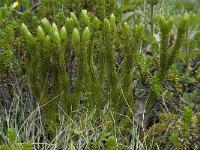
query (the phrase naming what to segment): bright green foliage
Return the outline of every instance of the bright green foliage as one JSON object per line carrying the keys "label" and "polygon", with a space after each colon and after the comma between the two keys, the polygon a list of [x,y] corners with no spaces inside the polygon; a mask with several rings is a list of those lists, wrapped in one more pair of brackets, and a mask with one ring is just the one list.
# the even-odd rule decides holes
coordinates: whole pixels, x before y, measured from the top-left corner
{"label": "bright green foliage", "polygon": [[[29,96],[38,102],[42,118],[41,122],[44,126],[45,134],[40,130],[31,129],[33,142],[44,142],[47,149],[54,145],[56,149],[81,149],[83,144],[86,149],[126,149],[136,147],[144,144],[153,149],[161,146],[165,149],[199,149],[200,113],[195,114],[199,109],[199,83],[200,79],[199,56],[200,41],[198,7],[200,3],[196,0],[191,1],[185,0],[181,1],[165,0],[110,0],[41,0],[33,7],[33,1],[19,0],[12,5],[11,0],[2,0],[0,6],[0,77],[1,81],[0,90],[0,107],[6,105],[11,103],[15,104],[16,93],[20,93],[20,98],[29,99]],[[16,137],[13,130],[9,130],[8,135],[4,135],[0,131],[0,139],[8,140],[6,145],[1,145],[0,149],[34,149],[29,142],[22,144]],[[16,112],[17,120],[9,122],[23,131],[29,123],[29,119],[38,114],[37,111],[30,115],[21,127],[21,123],[27,112],[21,119]],[[149,127],[151,130],[143,130],[138,134],[134,122],[143,127]],[[7,119],[4,115],[2,125],[4,129]],[[34,123],[30,124],[38,127],[38,121],[33,119]],[[103,129],[105,124],[109,124],[109,129]],[[74,128],[77,122],[81,129]],[[12,116],[14,112],[10,109],[9,115]],[[24,105],[24,101],[20,99],[20,105]],[[183,108],[183,115],[178,112]],[[155,120],[153,120],[151,115],[155,115]],[[142,138],[146,141],[139,142]],[[15,92],[15,86],[19,86]],[[180,18],[180,14],[185,14]],[[19,27],[21,23],[21,33]]]}
{"label": "bright green foliage", "polygon": [[182,128],[183,136],[187,137],[188,136],[189,137],[190,136],[190,132],[192,132],[192,128],[190,128],[193,124],[193,120],[194,122],[193,118],[193,114],[192,109],[188,107],[184,107],[183,112],[183,117]]}
{"label": "bright green foliage", "polygon": [[44,31],[45,29],[45,33],[49,34],[48,33],[50,32],[51,26],[51,25],[47,19],[48,18],[43,18],[41,21]]}
{"label": "bright green foliage", "polygon": [[177,90],[181,92],[182,92],[182,86],[180,82],[181,80],[180,73],[176,67],[177,66],[173,65],[170,67],[170,73],[168,79],[169,77],[169,79],[172,83],[174,87],[176,87]]}
{"label": "bright green foliage", "polygon": [[162,85],[159,80],[158,76],[154,75],[151,79],[152,88],[151,86],[152,90],[152,92],[156,94],[154,95],[158,95],[156,96],[161,97],[163,89],[162,90]]}
{"label": "bright green foliage", "polygon": [[107,149],[110,150],[116,150],[117,146],[117,141],[115,136],[109,136],[108,139]]}
{"label": "bright green foliage", "polygon": [[[161,113],[160,118],[160,122],[156,124],[153,125],[150,129],[150,130],[144,132],[148,133],[147,141],[150,142],[154,136],[154,142],[162,144],[163,149],[173,149],[180,150],[185,148],[188,149],[194,147],[196,147],[199,143],[198,137],[199,133],[199,122],[198,117],[199,119],[199,113],[195,114],[192,110],[192,109],[188,107],[184,107],[183,110],[183,114],[180,116],[176,114]],[[164,132],[166,136],[162,137],[162,135]],[[152,149],[156,148],[156,146],[153,146]]]}
{"label": "bright green foliage", "polygon": [[87,11],[85,10],[83,10],[81,14],[80,19],[81,29],[83,29],[87,27],[88,26],[90,26],[90,19],[88,15],[87,16]]}
{"label": "bright green foliage", "polygon": [[[196,137],[198,134],[199,127],[198,126],[198,113],[195,118],[195,114],[194,116],[192,109],[188,107],[184,107],[183,109],[182,122],[180,124],[180,128],[181,128],[178,133],[179,134],[172,133],[171,138],[171,140],[176,149],[182,149],[184,147],[186,148],[193,147],[195,144],[190,138],[189,140],[188,137]],[[180,142],[180,139],[182,139],[182,142]],[[196,141],[197,142],[196,145],[198,142]]]}
{"label": "bright green foliage", "polygon": [[[154,39],[152,45],[154,58],[143,54],[143,47],[146,43],[143,40],[146,26],[143,23],[132,26],[127,23],[117,23],[118,20],[112,12],[116,10],[115,1],[110,0],[108,5],[105,0],[99,0],[96,7],[104,9],[98,9],[96,13],[97,17],[90,14],[90,10],[82,10],[82,8],[88,4],[79,5],[80,8],[73,6],[73,4],[78,4],[78,1],[73,1],[70,7],[69,3],[65,6],[78,10],[73,12],[69,13],[62,25],[55,19],[57,15],[56,10],[52,8],[61,4],[55,1],[51,1],[51,6],[49,12],[52,13],[48,19],[45,18],[41,20],[41,25],[37,26],[36,33],[28,29],[25,24],[22,24],[21,31],[23,38],[26,57],[25,63],[28,80],[30,84],[32,94],[39,102],[45,124],[49,128],[45,129],[55,137],[57,125],[57,117],[60,111],[59,106],[61,106],[65,113],[70,117],[74,117],[75,112],[79,110],[88,112],[92,114],[96,111],[99,116],[105,107],[117,113],[121,113],[128,107],[127,117],[132,118],[134,114],[134,94],[132,87],[133,80],[137,80],[141,87],[146,85],[149,90],[147,97],[147,106],[148,114],[152,109],[156,100],[161,98],[163,90],[163,86],[169,70],[171,69],[171,74],[176,74],[175,70],[171,66],[178,57],[179,50],[183,43],[185,34],[188,30],[189,17],[187,13],[182,17],[179,23],[178,31],[174,45],[169,43],[170,38],[174,25],[174,18],[170,18],[160,17],[159,25],[160,37],[160,44]],[[124,120],[125,124],[122,124],[123,128],[129,127],[130,120]],[[110,138],[110,149],[115,149],[113,142],[113,138]],[[151,73],[150,70],[152,66],[157,67],[155,72]],[[177,143],[175,135],[173,135],[172,140]],[[113,119],[118,119],[116,114]],[[75,73],[71,73],[71,70],[75,71]],[[49,23],[54,20],[55,23]],[[187,114],[184,118],[188,118]],[[115,147],[116,145],[116,137],[115,139]]]}
{"label": "bright green foliage", "polygon": [[161,40],[160,55],[160,72],[165,72],[166,66],[168,64],[166,64],[168,56],[169,50],[169,40],[170,36],[173,26],[174,18],[170,18],[167,22],[166,20],[163,16],[160,21],[160,30],[161,34],[160,36]]}
{"label": "bright green foliage", "polygon": [[[171,18],[167,21],[166,22],[165,18],[161,17],[160,26],[161,37],[160,56],[160,68],[158,76],[159,81],[161,86],[162,86],[167,74],[170,67],[174,62],[174,61],[177,57],[180,49],[184,40],[184,37],[189,27],[189,15],[186,13],[185,13],[182,18],[179,24],[177,36],[174,46],[171,49],[169,46],[169,39],[170,33],[172,29],[174,20],[175,19]],[[152,87],[149,93],[149,95],[147,103],[147,107],[148,111],[150,111],[156,98],[156,94],[154,89],[154,85],[152,85]]]}
{"label": "bright green foliage", "polygon": [[[82,11],[79,21],[73,13],[70,14],[70,18],[66,18],[66,27],[62,27],[61,31],[54,22],[52,26],[47,19],[41,19],[42,27],[37,27],[37,36],[33,37],[32,35],[24,24],[22,26],[22,32],[25,42],[27,57],[27,71],[32,91],[36,98],[38,98],[41,106],[44,106],[44,112],[49,115],[50,122],[55,122],[57,111],[58,113],[57,105],[61,103],[66,113],[70,115],[72,111],[76,111],[79,107],[80,102],[80,98],[83,92],[90,93],[87,102],[84,102],[88,107],[92,104],[98,107],[103,105],[104,97],[110,101],[113,108],[118,108],[120,113],[122,106],[128,105],[133,113],[134,101],[131,86],[133,78],[133,68],[134,64],[141,64],[134,62],[134,59],[138,61],[138,56],[144,33],[144,25],[142,24],[136,25],[132,30],[126,23],[123,25],[121,39],[124,61],[122,65],[122,73],[117,72],[117,69],[115,65],[116,56],[115,55],[116,41],[118,38],[115,16],[111,14],[109,19],[105,18],[102,24],[96,17],[92,19],[88,16],[87,11]],[[169,38],[173,25],[173,18],[171,18],[167,21],[166,19],[161,17],[160,24],[161,37],[160,56],[160,69],[157,75],[156,73],[151,81],[152,86],[149,95],[148,105],[149,111],[152,106],[155,96],[161,95],[162,91],[162,85],[168,70],[176,56],[177,56],[177,50],[181,46],[180,42],[184,37],[184,33],[186,32],[188,19],[187,14],[185,14],[180,24],[178,31],[178,37],[173,48],[169,48]],[[70,89],[70,80],[66,69],[72,48],[74,50],[77,60],[77,67],[78,73],[75,81],[73,93]],[[146,65],[142,68],[143,72],[146,72],[152,62],[147,59],[145,61]],[[48,83],[49,73],[51,74],[52,82],[51,92],[49,94],[48,90],[50,85]],[[50,103],[51,112],[46,113],[45,106]],[[99,58],[99,62],[94,60],[94,58]],[[94,47],[99,47],[96,52]],[[148,79],[149,74],[145,75]],[[101,25],[103,29],[99,29]],[[127,103],[123,103],[125,99]],[[97,70],[98,65],[100,69]]]}
{"label": "bright green foliage", "polygon": [[[71,107],[70,102],[71,100],[70,95],[69,80],[68,76],[66,72],[66,68],[64,51],[62,48],[60,34],[64,39],[65,33],[65,27],[60,32],[54,23],[50,29],[49,33],[50,34],[46,36],[41,26],[39,26],[37,30],[37,36],[34,38],[23,23],[21,27],[21,32],[23,36],[25,41],[27,60],[26,67],[31,88],[34,96],[39,100],[40,106],[42,106],[42,111],[45,117],[44,118],[51,124],[55,122],[58,103],[60,99],[64,110],[67,114],[71,114]],[[50,95],[48,91],[49,89],[48,80],[49,76],[47,75],[50,73],[52,77],[52,89]],[[44,19],[42,24],[47,27],[45,28],[49,27],[48,21]],[[39,80],[38,78],[39,75]]]}
{"label": "bright green foliage", "polygon": [[[36,95],[34,96],[39,97],[39,90],[38,86],[39,86],[37,82],[37,72],[38,68],[37,64],[39,60],[39,53],[37,48],[36,39],[37,38],[34,38],[27,28],[26,25],[22,24],[21,28],[21,32],[24,38],[27,45],[28,45],[26,55],[29,60],[28,62],[27,60],[27,67],[29,71],[28,73],[29,75],[29,79],[30,85],[33,95]],[[31,49],[35,49],[35,51],[34,51]]]}
{"label": "bright green foliage", "polygon": [[176,149],[177,150],[181,150],[181,144],[178,137],[176,133],[173,133],[170,138],[170,140],[174,145]]}
{"label": "bright green foliage", "polygon": [[9,145],[4,144],[0,145],[0,149],[3,150],[33,150],[33,147],[31,142],[20,143],[19,139],[16,138],[18,137],[16,137],[14,129],[10,128],[12,129],[8,129],[8,135]]}
{"label": "bright green foliage", "polygon": [[189,127],[192,123],[193,113],[191,108],[187,107],[186,107],[182,110],[184,111],[183,114],[183,120],[185,125]]}
{"label": "bright green foliage", "polygon": [[[74,99],[76,103],[77,106],[79,103],[80,96],[82,91],[82,88],[85,88],[86,92],[88,87],[90,90],[90,87],[84,86],[83,83],[88,83],[90,82],[89,78],[89,68],[87,58],[87,53],[89,46],[90,32],[88,27],[86,27],[83,32],[82,35],[81,40],[77,29],[74,29],[72,36],[73,44],[75,48],[75,50],[78,60],[78,73],[77,78],[75,82],[75,88]],[[78,108],[74,108],[75,110]]]}
{"label": "bright green foliage", "polygon": [[168,62],[168,66],[171,66],[174,62],[175,59],[178,54],[182,44],[185,35],[188,30],[189,26],[189,21],[190,17],[189,14],[185,13],[183,16],[181,21],[178,27],[178,32],[177,36],[173,49],[170,53]]}
{"label": "bright green foliage", "polygon": [[[52,26],[46,18],[41,20],[42,25],[38,27],[36,36],[33,36],[23,23],[21,27],[21,32],[24,40],[27,59],[25,64],[32,93],[39,101],[44,118],[55,132],[56,116],[58,109],[57,104],[62,104],[63,108],[68,115],[79,108],[81,93],[91,93],[84,103],[89,108],[91,104],[95,106],[96,110],[103,107],[104,97],[108,97],[112,105],[111,107],[114,108],[118,105],[123,103],[119,96],[120,90],[120,86],[121,84],[127,100],[128,100],[128,104],[133,110],[133,96],[131,91],[131,87],[133,63],[133,58],[136,52],[140,49],[140,45],[142,40],[144,26],[142,24],[136,25],[134,29],[130,29],[130,38],[128,31],[124,28],[125,39],[130,41],[123,51],[127,50],[127,56],[125,56],[125,64],[123,68],[123,74],[122,72],[123,79],[119,80],[119,75],[115,66],[115,46],[117,31],[115,17],[112,13],[109,19],[104,19],[103,25],[97,18],[91,19],[84,10],[81,15],[80,22],[72,12],[71,17],[66,19],[66,27],[58,28],[54,22]],[[71,48],[74,51],[77,59],[77,76],[75,80],[73,92],[70,89],[70,80],[66,68],[69,63]],[[98,58],[101,60],[95,62],[93,58]],[[131,46],[133,41],[135,47]],[[49,84],[49,80],[51,77],[51,84]],[[103,28],[99,30],[101,24]],[[97,46],[97,51],[93,48]],[[99,65],[100,70],[96,70]]]}
{"label": "bright green foliage", "polygon": [[118,102],[118,78],[115,66],[115,59],[114,50],[115,30],[111,28],[111,25],[109,20],[108,19],[104,19],[103,28],[103,38],[105,46],[106,65],[108,80],[108,84],[106,86],[107,90],[109,91],[108,96],[111,101],[111,103],[113,103],[117,104]]}

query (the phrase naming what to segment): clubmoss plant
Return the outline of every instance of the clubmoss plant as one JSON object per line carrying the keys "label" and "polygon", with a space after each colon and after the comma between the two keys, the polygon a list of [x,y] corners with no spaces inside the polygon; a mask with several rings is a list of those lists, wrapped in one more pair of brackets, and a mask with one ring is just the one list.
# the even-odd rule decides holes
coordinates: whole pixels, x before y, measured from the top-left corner
{"label": "clubmoss plant", "polygon": [[[54,23],[49,30],[49,22],[45,18],[42,22],[46,30],[46,31],[50,35],[46,35],[43,29],[39,26],[37,30],[37,36],[34,38],[23,23],[21,27],[21,32],[25,42],[25,47],[27,59],[26,60],[26,66],[28,77],[30,84],[31,90],[36,99],[38,99],[45,119],[47,120],[47,124],[52,124],[52,126],[55,126],[56,115],[58,112],[57,108],[59,103],[61,103],[65,112],[70,115],[71,113],[71,100],[69,83],[69,79],[68,75],[66,71],[65,57],[65,53],[61,41],[66,38],[66,29],[62,28],[60,32]],[[52,79],[52,86],[49,85],[49,77],[53,78]],[[51,87],[51,91],[49,91],[49,87]]]}
{"label": "clubmoss plant", "polygon": [[[160,57],[160,71],[157,76],[158,76],[160,84],[162,86],[166,76],[170,67],[178,56],[178,54],[184,40],[184,37],[188,29],[189,25],[189,15],[186,13],[185,13],[182,18],[180,23],[178,27],[178,31],[176,40],[174,45],[173,48],[169,48],[169,36],[173,26],[173,18],[170,18],[169,21],[167,21],[163,18],[161,18],[160,26],[161,30],[161,38]],[[149,92],[149,94],[147,102],[147,109],[149,112],[152,108],[156,98],[156,92],[155,92],[152,87]],[[152,86],[153,88],[153,85]]]}
{"label": "clubmoss plant", "polygon": [[38,84],[40,85],[40,89],[41,93],[38,98],[40,99],[40,106],[44,106],[41,109],[42,113],[45,114],[45,113],[48,114],[48,112],[46,112],[48,108],[46,104],[48,103],[49,96],[48,93],[48,75],[49,65],[46,65],[50,63],[49,60],[50,40],[49,36],[46,36],[43,30],[40,26],[38,26],[37,31],[37,35],[38,43],[37,48],[39,51],[40,56],[39,63],[40,63],[39,72],[41,73],[40,76],[40,80]]}
{"label": "clubmoss plant", "polygon": [[84,70],[84,68],[86,72],[87,71],[87,67],[86,64],[87,66],[86,57],[86,53],[85,49],[81,50],[81,38],[78,30],[75,28],[73,31],[72,36],[72,40],[73,46],[75,50],[76,56],[77,54],[78,64],[78,73],[77,78],[75,82],[74,92],[73,101],[73,107],[72,107],[74,111],[78,109],[78,105],[80,104],[80,98],[82,89],[82,85],[84,81],[85,78],[84,77],[85,75]]}
{"label": "clubmoss plant", "polygon": [[33,95],[38,98],[39,96],[39,86],[37,80],[38,69],[38,65],[37,65],[39,61],[39,52],[37,48],[37,45],[36,38],[33,37],[33,36],[29,31],[25,24],[22,24],[21,28],[21,32],[25,42],[26,54],[27,59],[26,66],[28,77],[28,79],[30,83],[30,87]]}
{"label": "clubmoss plant", "polygon": [[[103,37],[105,49],[106,61],[106,68],[108,79],[108,84],[106,85],[106,89],[109,91],[108,96],[111,101],[111,103],[113,103],[117,104],[118,102],[118,77],[115,66],[115,60],[114,47],[115,33],[116,35],[115,27],[115,23],[112,19],[114,19],[111,15],[111,22],[108,19],[104,19],[103,28]],[[112,24],[110,23],[112,22]]]}
{"label": "clubmoss plant", "polygon": [[87,10],[83,10],[81,14],[80,18],[79,22],[80,21],[82,32],[86,27],[90,26],[90,19],[87,13]]}
{"label": "clubmoss plant", "polygon": [[[199,121],[198,118],[199,113],[198,113],[195,115],[192,110],[192,109],[188,107],[184,107],[183,109],[182,120],[180,124],[180,130],[176,133],[172,133],[170,139],[173,144],[173,145],[177,150],[185,148],[189,148],[197,146],[196,144],[199,144],[198,139],[198,133],[199,129],[198,125]],[[193,137],[194,139],[195,140],[190,139],[189,141],[188,139],[189,137]]]}
{"label": "clubmoss plant", "polygon": [[133,30],[125,23],[123,29],[124,45],[123,51],[124,55],[124,62],[122,68],[122,88],[124,96],[121,101],[121,104],[125,102],[123,102],[124,97],[126,99],[128,104],[131,109],[132,113],[133,111],[133,107],[134,101],[132,89],[133,72],[134,60],[135,56],[136,58],[136,53],[139,53],[140,48],[142,40],[144,29],[144,24],[136,25]]}
{"label": "clubmoss plant", "polygon": [[99,49],[95,50],[96,49],[94,48],[99,46],[98,40],[100,40],[99,37],[99,31],[100,23],[97,17],[95,17],[92,21],[92,23],[90,27],[91,32],[90,33],[90,41],[89,46],[87,52],[88,63],[90,80],[90,86],[89,84],[90,90],[89,88],[91,95],[91,101],[89,102],[90,104],[95,103],[96,107],[97,112],[98,111],[101,109],[103,98],[103,90],[101,90],[101,84],[99,80],[98,70],[97,69],[97,65],[95,61],[94,60],[96,56],[94,55],[99,52],[98,51],[98,50]]}
{"label": "clubmoss plant", "polygon": [[180,141],[180,139],[178,137],[176,133],[174,133],[170,136],[170,140],[173,144],[176,150],[181,150],[182,149],[181,146],[182,148]]}
{"label": "clubmoss plant", "polygon": [[161,40],[160,49],[160,72],[164,73],[165,71],[165,67],[166,69],[167,64],[166,64],[169,53],[169,39],[171,35],[171,33],[173,26],[174,18],[171,17],[169,20],[167,20],[163,17],[161,17],[160,22],[160,36]]}

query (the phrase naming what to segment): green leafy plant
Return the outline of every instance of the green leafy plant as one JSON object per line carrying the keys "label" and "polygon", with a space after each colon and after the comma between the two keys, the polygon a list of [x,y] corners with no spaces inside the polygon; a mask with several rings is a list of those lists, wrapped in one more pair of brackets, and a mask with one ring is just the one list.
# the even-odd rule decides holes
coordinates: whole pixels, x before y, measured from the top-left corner
{"label": "green leafy plant", "polygon": [[[179,133],[178,134],[172,133],[171,138],[171,140],[176,148],[177,149],[182,149],[183,147],[187,148],[196,146],[194,145],[199,143],[195,140],[189,140],[190,136],[191,137],[195,138],[197,136],[198,132],[198,114],[196,115],[195,116],[191,108],[187,107],[184,107],[183,112],[182,121],[180,125],[181,128]],[[181,141],[183,142],[180,142]]]}
{"label": "green leafy plant", "polygon": [[10,128],[12,129],[8,129],[8,138],[9,142],[8,146],[7,144],[4,144],[0,145],[0,149],[3,150],[33,150],[33,147],[31,142],[20,143],[19,139],[16,137],[14,129]]}
{"label": "green leafy plant", "polygon": [[12,62],[13,63],[15,59],[14,54],[15,48],[17,44],[18,40],[16,39],[15,38],[15,31],[17,27],[18,24],[14,22],[11,21],[12,16],[11,9],[9,6],[5,5],[6,6],[0,7],[0,33],[1,31],[0,38],[0,73],[0,77],[4,76],[5,74],[9,72],[9,70],[12,66]]}
{"label": "green leafy plant", "polygon": [[183,93],[183,97],[181,99],[185,104],[189,106],[189,107],[194,109],[194,107],[198,107],[195,105],[198,105],[198,100],[199,96],[200,96],[198,91],[195,90],[191,93]]}
{"label": "green leafy plant", "polygon": [[180,150],[181,148],[181,144],[178,137],[176,133],[173,133],[170,138],[171,141],[175,147],[175,149]]}
{"label": "green leafy plant", "polygon": [[[175,58],[176,59],[180,49],[186,33],[188,29],[189,23],[189,16],[186,12],[183,17],[179,25],[178,29],[177,38],[174,45],[172,49],[170,47],[169,49],[169,44],[168,40],[169,40],[170,31],[172,30],[173,25],[173,21],[172,17],[169,21],[167,21],[163,18],[160,23],[161,31],[161,38],[160,57],[160,70],[158,75],[159,81],[161,84],[162,86],[167,74],[170,67],[174,62]],[[147,103],[147,107],[148,111],[150,111],[154,103],[155,97],[155,92],[152,88],[152,90],[150,90],[149,97]]]}
{"label": "green leafy plant", "polygon": [[[16,138],[12,138],[4,133],[8,126],[16,128],[18,136],[24,141],[31,136],[35,149],[114,149],[156,149],[161,147],[165,149],[199,149],[199,101],[199,47],[200,43],[199,24],[199,12],[198,8],[200,3],[196,0],[191,1],[167,0],[73,0],[50,1],[46,0],[34,1],[21,0],[13,2],[6,0],[2,0],[0,6],[0,56],[0,75],[1,79],[0,86],[0,109],[3,113],[0,117],[0,141],[7,141],[7,145],[1,145],[1,149],[29,149]],[[16,110],[22,110],[20,114]],[[21,33],[19,28],[21,23]],[[19,101],[15,102],[17,97]]]}
{"label": "green leafy plant", "polygon": [[108,141],[107,149],[110,150],[115,150],[117,146],[116,140],[115,136],[109,136]]}

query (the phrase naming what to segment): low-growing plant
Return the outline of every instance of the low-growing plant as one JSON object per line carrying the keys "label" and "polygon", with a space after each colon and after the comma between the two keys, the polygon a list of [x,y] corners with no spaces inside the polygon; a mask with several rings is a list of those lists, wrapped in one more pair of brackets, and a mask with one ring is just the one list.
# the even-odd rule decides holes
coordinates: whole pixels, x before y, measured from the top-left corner
{"label": "low-growing plant", "polygon": [[[133,99],[131,89],[133,61],[134,54],[139,49],[143,33],[143,25],[136,26],[133,30],[128,31],[124,31],[127,41],[129,32],[130,32],[130,46],[132,40],[136,46],[131,54],[131,48],[128,52],[130,55],[125,56],[126,60],[126,65],[123,66],[123,78],[120,82],[119,78],[119,74],[116,70],[115,63],[114,48],[117,28],[116,27],[115,16],[111,14],[110,19],[104,19],[103,23],[101,24],[103,28],[100,31],[98,35],[94,33],[99,27],[99,21],[96,17],[92,23],[86,11],[82,11],[79,23],[74,13],[71,13],[71,18],[66,19],[66,24],[71,28],[65,27],[69,30],[66,30],[64,26],[60,31],[55,24],[50,24],[47,19],[42,19],[42,24],[43,28],[39,26],[37,29],[37,35],[35,38],[23,23],[21,30],[25,42],[26,58],[26,68],[31,89],[34,96],[39,100],[41,108],[45,114],[50,115],[49,117],[44,117],[50,119],[51,118],[55,121],[57,109],[57,105],[61,102],[64,107],[65,112],[70,115],[72,111],[79,109],[80,99],[81,94],[83,91],[91,93],[91,98],[90,96],[85,105],[89,108],[91,104],[95,105],[97,112],[102,106],[104,95],[109,101],[111,108],[119,107],[122,102],[124,97],[118,98],[118,93],[120,93],[120,84],[122,84],[123,91],[127,100],[127,105],[133,110]],[[77,67],[78,71],[76,80],[75,80],[73,92],[71,92],[69,85],[70,80],[66,68],[69,59],[70,48],[73,48],[77,59]],[[92,51],[96,45],[102,44],[98,52]],[[100,43],[90,44],[96,41],[95,37],[101,36]],[[101,61],[97,65],[94,61],[94,57],[99,57]],[[52,79],[52,85],[48,84],[50,76]],[[48,105],[52,108],[48,112]],[[72,45],[65,45],[70,43],[71,40]],[[126,25],[125,23],[125,28],[130,28]],[[99,65],[100,70],[96,70]],[[104,79],[106,75],[109,79]],[[100,72],[100,76],[98,76],[98,72]],[[127,82],[126,78],[130,78]],[[51,88],[50,92],[47,91]],[[130,71],[126,71],[127,68]],[[129,67],[129,62],[131,63]],[[51,98],[53,102],[49,99]]]}
{"label": "low-growing plant", "polygon": [[8,134],[7,132],[8,136],[7,134],[9,142],[8,146],[7,144],[4,144],[0,145],[0,149],[3,150],[33,150],[33,147],[31,142],[20,143],[19,139],[16,137],[15,130],[11,128],[9,129],[8,130]]}
{"label": "low-growing plant", "polygon": [[0,38],[0,72],[0,77],[5,76],[3,75],[8,74],[9,70],[12,66],[12,64],[15,59],[14,55],[15,51],[15,48],[18,41],[15,38],[15,32],[17,25],[17,23],[11,21],[12,15],[11,9],[9,6],[5,5],[5,6],[0,8],[0,33],[1,31]]}
{"label": "low-growing plant", "polygon": [[[195,149],[199,144],[198,138],[199,139],[198,133],[199,131],[199,127],[198,123],[199,123],[198,117],[199,113],[196,114],[192,112],[192,109],[188,107],[184,107],[182,115],[172,114],[171,115],[166,113],[164,113],[160,115],[161,119],[159,123],[152,126],[149,131],[148,136],[146,140],[149,141],[148,143],[150,144],[150,141],[156,142],[152,145],[151,145],[153,149],[156,148],[156,144],[163,147],[163,148],[170,149],[178,149],[176,150],[182,149],[186,149],[191,148]],[[161,134],[165,135],[161,138],[160,139]]]}
{"label": "low-growing plant", "polygon": [[[161,32],[161,37],[160,56],[160,61],[159,72],[157,77],[158,79],[158,83],[159,81],[161,86],[162,86],[167,74],[170,67],[174,62],[175,58],[176,59],[180,49],[184,40],[184,37],[188,29],[189,25],[189,16],[186,12],[183,17],[182,20],[179,25],[178,30],[177,37],[175,42],[173,48],[170,48],[169,45],[169,38],[173,25],[173,21],[174,19],[172,18],[168,21],[165,20],[165,18],[162,18],[160,22]],[[156,94],[154,89],[154,85],[152,85],[152,87],[149,93],[149,95],[147,103],[147,107],[148,111],[150,111],[155,102],[154,102]]]}
{"label": "low-growing plant", "polygon": [[[44,0],[23,0],[12,2],[8,0],[3,0],[0,4],[0,38],[0,79],[4,79],[0,83],[0,112],[4,112],[0,117],[0,143],[5,143],[0,149],[27,149],[26,144],[35,149],[128,149],[156,149],[160,148],[169,149],[199,149],[199,104],[199,48],[200,44],[199,23],[199,13],[197,0],[192,1],[152,0],[70,0],[52,1]],[[13,141],[6,133],[7,128],[15,128],[16,135]],[[22,143],[30,140],[34,143]],[[19,29],[21,23],[21,32]]]}

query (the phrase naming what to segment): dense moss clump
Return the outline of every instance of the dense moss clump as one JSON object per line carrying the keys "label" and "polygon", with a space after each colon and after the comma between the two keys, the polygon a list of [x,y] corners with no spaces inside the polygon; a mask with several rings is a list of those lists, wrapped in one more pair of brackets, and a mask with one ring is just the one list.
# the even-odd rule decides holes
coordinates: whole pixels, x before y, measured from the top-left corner
{"label": "dense moss clump", "polygon": [[[4,143],[7,145],[1,145],[0,149],[107,149],[111,150],[118,149],[155,149],[159,148],[170,149],[199,149],[199,118],[200,74],[199,61],[200,47],[199,16],[200,12],[192,2],[181,2],[153,0],[53,0],[21,0],[13,2],[9,0],[3,0],[0,4],[0,112],[0,144]],[[179,9],[175,4],[181,4]],[[32,141],[25,144],[24,141]]]}

